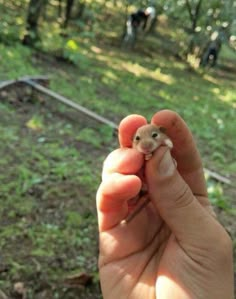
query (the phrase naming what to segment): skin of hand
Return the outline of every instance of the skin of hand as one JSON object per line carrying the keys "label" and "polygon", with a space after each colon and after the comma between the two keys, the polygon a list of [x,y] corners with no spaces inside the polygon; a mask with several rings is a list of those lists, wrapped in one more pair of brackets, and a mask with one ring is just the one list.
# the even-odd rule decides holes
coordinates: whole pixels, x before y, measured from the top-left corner
{"label": "skin of hand", "polygon": [[[150,160],[144,161],[144,155],[132,148],[132,137],[138,128],[146,124],[146,119],[139,115],[130,115],[121,122],[119,128],[119,134],[120,148],[112,152],[104,162],[102,181],[97,192],[97,206],[99,229],[99,266],[101,286],[104,299],[155,299],[233,299],[233,271],[232,242],[225,230],[211,213],[200,156],[188,127],[178,114],[167,109],[154,114],[151,123],[167,128],[167,133],[174,145],[171,156],[168,147],[162,146],[156,150]],[[140,179],[136,174],[144,165],[145,175],[151,201],[126,227],[119,224],[129,214],[128,199],[138,195],[142,184]],[[177,162],[177,170],[173,161],[172,156]]]}

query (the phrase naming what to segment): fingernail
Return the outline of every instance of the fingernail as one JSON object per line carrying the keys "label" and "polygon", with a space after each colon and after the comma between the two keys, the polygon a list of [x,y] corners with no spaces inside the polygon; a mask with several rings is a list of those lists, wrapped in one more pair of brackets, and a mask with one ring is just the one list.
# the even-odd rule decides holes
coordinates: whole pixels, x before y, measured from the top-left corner
{"label": "fingernail", "polygon": [[159,174],[162,176],[171,176],[174,172],[176,167],[175,165],[172,157],[169,150],[167,150],[162,159],[159,165]]}

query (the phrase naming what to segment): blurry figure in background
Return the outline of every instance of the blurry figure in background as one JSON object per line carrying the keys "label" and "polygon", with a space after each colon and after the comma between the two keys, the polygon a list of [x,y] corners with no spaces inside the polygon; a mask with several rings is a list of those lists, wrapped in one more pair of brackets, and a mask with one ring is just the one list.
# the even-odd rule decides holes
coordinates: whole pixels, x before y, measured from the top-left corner
{"label": "blurry figure in background", "polygon": [[[154,7],[148,7],[145,9],[140,9],[130,15],[128,20],[127,23],[127,29],[132,30],[142,29],[144,32],[148,32],[152,25],[156,17],[156,11]],[[130,28],[131,26],[132,28],[132,29]]]}
{"label": "blurry figure in background", "polygon": [[200,65],[201,66],[205,67],[208,64],[213,67],[216,65],[219,54],[223,43],[227,41],[226,30],[225,32],[226,27],[224,25],[220,27],[220,29],[215,31],[211,34],[210,39],[207,44],[204,50],[201,58]]}
{"label": "blurry figure in background", "polygon": [[123,41],[127,46],[129,46],[133,47],[135,43],[137,37],[138,31],[140,31],[144,33],[148,33],[152,29],[156,19],[156,10],[154,7],[150,6],[145,9],[140,9],[133,13],[129,15],[129,17],[126,23],[126,30]]}
{"label": "blurry figure in background", "polygon": [[153,27],[156,22],[156,9],[152,6],[146,8],[145,13],[147,15],[147,19],[145,29],[146,32],[148,33],[152,31]]}

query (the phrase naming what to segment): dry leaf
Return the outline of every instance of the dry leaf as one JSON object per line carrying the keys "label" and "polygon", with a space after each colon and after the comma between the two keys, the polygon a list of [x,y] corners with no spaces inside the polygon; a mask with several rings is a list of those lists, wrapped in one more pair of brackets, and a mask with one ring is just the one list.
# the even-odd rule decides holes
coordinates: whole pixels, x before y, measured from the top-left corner
{"label": "dry leaf", "polygon": [[85,286],[91,283],[92,281],[92,275],[90,275],[86,273],[78,273],[80,274],[75,274],[70,276],[66,278],[65,277],[64,283],[68,286],[72,287],[81,286]]}

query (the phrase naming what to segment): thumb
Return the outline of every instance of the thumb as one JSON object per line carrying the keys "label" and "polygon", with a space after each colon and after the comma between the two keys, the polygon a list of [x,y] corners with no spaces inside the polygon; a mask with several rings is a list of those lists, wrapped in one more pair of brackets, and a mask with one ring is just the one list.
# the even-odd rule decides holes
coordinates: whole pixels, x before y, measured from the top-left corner
{"label": "thumb", "polygon": [[207,197],[201,199],[201,204],[190,188],[186,183],[177,170],[174,162],[169,150],[165,147],[161,147],[146,164],[145,172],[150,198],[158,210],[159,214],[171,229],[178,241],[191,242],[191,244],[196,241],[199,245],[199,241],[205,242],[202,232],[208,230],[215,221],[202,205],[209,205]]}

